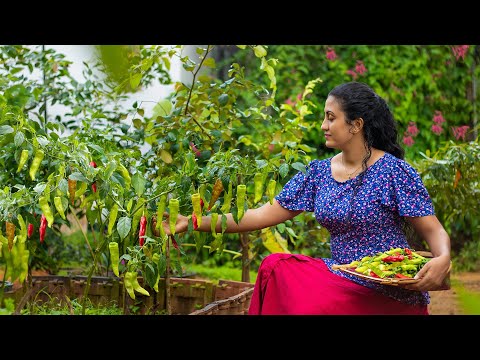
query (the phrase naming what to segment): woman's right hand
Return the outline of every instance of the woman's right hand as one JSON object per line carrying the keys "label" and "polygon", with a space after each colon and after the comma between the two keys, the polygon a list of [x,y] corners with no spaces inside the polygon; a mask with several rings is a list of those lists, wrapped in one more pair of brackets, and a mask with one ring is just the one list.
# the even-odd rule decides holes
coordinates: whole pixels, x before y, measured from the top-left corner
{"label": "woman's right hand", "polygon": [[[181,233],[187,231],[189,218],[180,214],[178,214],[175,228],[175,232],[176,234]],[[171,233],[169,223],[169,215],[166,211],[164,214],[164,219],[166,219],[162,221],[162,225],[167,235],[171,235]]]}

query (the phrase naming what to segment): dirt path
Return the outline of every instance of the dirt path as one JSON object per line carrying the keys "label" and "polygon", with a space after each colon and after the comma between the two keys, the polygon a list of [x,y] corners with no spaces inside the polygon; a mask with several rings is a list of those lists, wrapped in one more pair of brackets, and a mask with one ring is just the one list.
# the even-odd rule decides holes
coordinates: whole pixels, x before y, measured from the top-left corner
{"label": "dirt path", "polygon": [[[457,294],[454,285],[450,290],[430,292],[431,298],[431,302],[429,306],[429,312],[433,315],[462,315],[464,312],[458,300]],[[480,272],[467,272],[465,273],[460,273],[452,274],[451,279],[453,284],[457,282],[462,285],[467,290],[475,292],[480,294]]]}

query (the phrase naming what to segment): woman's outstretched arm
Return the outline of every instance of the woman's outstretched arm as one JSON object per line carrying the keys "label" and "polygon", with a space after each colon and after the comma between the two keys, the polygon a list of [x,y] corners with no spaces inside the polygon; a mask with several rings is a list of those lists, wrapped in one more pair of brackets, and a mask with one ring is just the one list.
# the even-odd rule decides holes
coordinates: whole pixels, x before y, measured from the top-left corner
{"label": "woman's outstretched arm", "polygon": [[[226,233],[237,233],[263,229],[286,221],[293,218],[302,212],[302,210],[294,211],[283,208],[274,198],[272,205],[268,202],[260,207],[247,210],[238,225],[234,220],[231,213],[226,214],[227,222]],[[179,214],[176,225],[176,233],[186,232],[188,226],[188,217]],[[211,230],[211,216],[202,216],[201,226],[196,229],[197,231],[210,232]],[[170,232],[168,224],[168,216],[166,213],[165,215],[167,219],[163,221],[164,230],[169,236]],[[221,233],[221,216],[219,216],[216,226],[216,231]]]}

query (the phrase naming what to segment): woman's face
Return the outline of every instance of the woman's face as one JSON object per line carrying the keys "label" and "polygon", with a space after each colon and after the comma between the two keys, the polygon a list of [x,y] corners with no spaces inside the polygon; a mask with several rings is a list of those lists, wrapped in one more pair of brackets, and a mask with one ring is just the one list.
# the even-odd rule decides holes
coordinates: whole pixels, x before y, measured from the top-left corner
{"label": "woman's face", "polygon": [[326,99],[324,111],[325,116],[321,126],[321,129],[325,132],[326,146],[330,148],[334,148],[341,149],[348,145],[354,135],[350,132],[353,126],[347,123],[345,119],[345,113],[341,110],[340,105],[334,97],[330,96]]}

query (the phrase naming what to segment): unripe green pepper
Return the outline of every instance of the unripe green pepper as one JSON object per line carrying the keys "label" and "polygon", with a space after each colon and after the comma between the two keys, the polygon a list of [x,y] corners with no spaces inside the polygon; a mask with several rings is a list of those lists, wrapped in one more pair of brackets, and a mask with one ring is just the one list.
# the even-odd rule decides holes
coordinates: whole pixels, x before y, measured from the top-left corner
{"label": "unripe green pepper", "polygon": [[56,196],[55,198],[54,196],[54,203],[55,207],[57,210],[59,214],[62,218],[62,219],[66,220],[66,219],[63,206],[61,197],[60,196]]}
{"label": "unripe green pepper", "polygon": [[131,272],[127,271],[125,274],[124,279],[124,285],[127,292],[129,296],[133,299],[135,299],[134,286],[133,288],[132,278],[137,276],[135,272]]}
{"label": "unripe green pepper", "polygon": [[179,200],[172,197],[169,201],[169,211],[170,209],[169,218],[169,226],[171,234],[173,235],[175,234],[176,226],[176,222],[178,217],[179,209]]}
{"label": "unripe green pepper", "polygon": [[110,211],[109,217],[108,228],[108,235],[111,235],[117,218],[118,210],[119,208],[117,202],[116,204],[115,202]]}
{"label": "unripe green pepper", "polygon": [[254,204],[258,203],[262,198],[263,194],[263,175],[259,172],[257,172],[254,176]]}
{"label": "unripe green pepper", "polygon": [[275,194],[276,181],[272,179],[271,179],[268,184],[267,187],[267,194],[269,198],[270,204],[273,204],[273,202]]}
{"label": "unripe green pepper", "polygon": [[16,173],[20,172],[28,159],[29,152],[27,151],[29,150],[23,149],[20,156],[19,162]]}
{"label": "unripe green pepper", "polygon": [[130,279],[134,290],[146,296],[150,296],[149,292],[140,285],[138,281],[137,274],[136,272],[131,272]]}
{"label": "unripe green pepper", "polygon": [[109,242],[109,248],[111,263],[112,269],[114,274],[118,277],[120,276],[119,273],[119,250],[118,243],[116,242]]}
{"label": "unripe green pepper", "polygon": [[223,204],[220,210],[224,213],[224,214],[229,212],[231,207],[231,202],[233,195],[233,187],[232,182],[229,182],[228,187],[228,191],[225,193],[224,198]]}
{"label": "unripe green pepper", "polygon": [[[156,253],[154,253],[152,257],[152,260],[155,265],[155,269],[156,267],[158,271],[158,262],[160,259],[160,254]],[[158,285],[160,278],[160,273],[158,273],[156,281],[153,287],[153,288],[158,294]]]}
{"label": "unripe green pepper", "polygon": [[129,189],[131,184],[131,178],[129,172],[125,166],[123,164],[119,163],[117,167],[117,169],[120,173],[123,178],[124,178],[125,184],[126,189]]}
{"label": "unripe green pepper", "polygon": [[165,231],[162,224],[163,220],[163,215],[165,211],[166,207],[166,199],[167,199],[166,195],[162,195],[157,205],[157,218],[156,216],[157,222],[154,228],[160,231],[160,235],[162,239],[166,236]]}
{"label": "unripe green pepper", "polygon": [[246,192],[246,185],[244,184],[239,184],[237,187],[236,201],[237,205],[237,217],[239,223],[244,214],[244,208]]}
{"label": "unripe green pepper", "polygon": [[48,227],[52,227],[54,221],[54,217],[51,209],[48,203],[48,201],[47,197],[43,196],[39,198],[39,206],[43,213],[47,221],[48,225]]}
{"label": "unripe green pepper", "polygon": [[211,232],[214,237],[217,233],[216,232],[216,226],[218,219],[219,214],[218,213],[215,213],[211,214]]}
{"label": "unripe green pepper", "polygon": [[192,204],[194,213],[196,217],[198,228],[201,224],[202,218],[202,211],[200,201],[201,200],[200,195],[199,193],[195,193],[191,195]]}
{"label": "unripe green pepper", "polygon": [[37,149],[35,153],[35,155],[30,166],[29,173],[31,180],[35,180],[35,176],[38,169],[43,159],[45,154],[44,153],[41,149]]}

